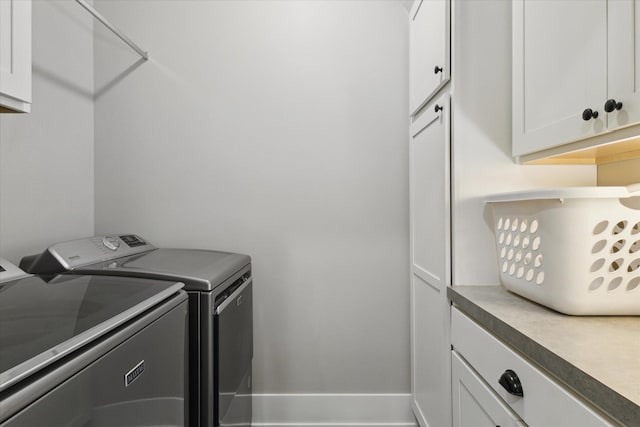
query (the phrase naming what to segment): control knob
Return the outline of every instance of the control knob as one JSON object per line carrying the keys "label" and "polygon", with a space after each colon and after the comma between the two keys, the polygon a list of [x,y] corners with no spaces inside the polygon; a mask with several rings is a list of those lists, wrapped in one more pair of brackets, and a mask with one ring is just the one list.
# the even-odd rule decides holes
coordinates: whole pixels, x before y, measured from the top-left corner
{"label": "control knob", "polygon": [[115,251],[119,248],[120,244],[120,242],[116,236],[105,236],[102,240],[103,245],[110,250]]}

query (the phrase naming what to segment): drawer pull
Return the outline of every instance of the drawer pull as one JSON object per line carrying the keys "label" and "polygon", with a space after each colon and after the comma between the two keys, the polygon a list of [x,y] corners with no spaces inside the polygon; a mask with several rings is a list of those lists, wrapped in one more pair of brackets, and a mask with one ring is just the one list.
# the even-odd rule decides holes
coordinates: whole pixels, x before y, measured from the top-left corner
{"label": "drawer pull", "polygon": [[517,375],[514,371],[509,369],[504,372],[501,376],[499,380],[499,384],[510,394],[522,397],[523,395],[523,390],[522,385]]}

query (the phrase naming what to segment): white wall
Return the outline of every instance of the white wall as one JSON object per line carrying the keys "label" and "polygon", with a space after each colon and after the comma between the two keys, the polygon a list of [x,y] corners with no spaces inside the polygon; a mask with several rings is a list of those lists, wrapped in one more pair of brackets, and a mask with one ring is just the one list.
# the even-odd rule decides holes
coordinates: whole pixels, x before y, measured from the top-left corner
{"label": "white wall", "polygon": [[452,155],[454,163],[453,174],[453,285],[495,285],[499,283],[497,258],[495,252],[491,213],[483,200],[489,194],[535,188],[563,186],[595,185],[596,166],[526,166],[514,164],[511,152],[511,3],[503,0],[486,0],[480,1],[460,0],[453,2],[453,17],[452,98],[453,106]]}
{"label": "white wall", "polygon": [[134,53],[96,27],[96,233],[135,232],[159,246],[211,248],[249,253],[253,258],[255,281],[255,329],[254,392],[259,393],[403,393],[409,392],[408,257],[408,151],[407,12],[398,1],[102,1],[95,1],[98,8],[152,55],[150,61],[142,64]]}
{"label": "white wall", "polygon": [[73,1],[44,1],[33,1],[33,104],[31,114],[0,114],[0,255],[15,263],[24,255],[39,252],[51,243],[91,235],[94,227],[93,148],[93,22],[91,17]]}

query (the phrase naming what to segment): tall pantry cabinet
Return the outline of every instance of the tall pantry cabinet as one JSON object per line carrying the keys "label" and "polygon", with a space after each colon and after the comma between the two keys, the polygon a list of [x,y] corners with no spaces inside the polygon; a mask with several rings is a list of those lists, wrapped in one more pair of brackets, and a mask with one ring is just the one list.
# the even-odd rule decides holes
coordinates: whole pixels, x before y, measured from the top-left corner
{"label": "tall pantry cabinet", "polygon": [[450,228],[450,105],[448,93],[438,93],[449,82],[450,0],[416,0],[410,13],[410,109],[412,113],[410,128],[410,176],[411,282],[410,286],[411,320],[412,409],[421,427],[449,426],[451,422],[449,331],[449,307],[445,289],[451,284]]}
{"label": "tall pantry cabinet", "polygon": [[[498,285],[498,273],[493,236],[487,221],[484,197],[494,192],[516,190],[534,179],[546,176],[543,170],[535,172],[515,165],[511,156],[511,2],[502,0],[416,0],[409,15],[410,41],[410,201],[410,299],[412,408],[420,427],[451,427],[454,421],[452,403],[451,307],[445,291],[452,285]],[[429,20],[420,18],[425,6],[437,12]],[[442,33],[433,37],[421,25],[429,25],[431,31],[438,29]],[[435,73],[437,65],[443,69],[442,75]],[[441,25],[431,23],[437,16]]]}

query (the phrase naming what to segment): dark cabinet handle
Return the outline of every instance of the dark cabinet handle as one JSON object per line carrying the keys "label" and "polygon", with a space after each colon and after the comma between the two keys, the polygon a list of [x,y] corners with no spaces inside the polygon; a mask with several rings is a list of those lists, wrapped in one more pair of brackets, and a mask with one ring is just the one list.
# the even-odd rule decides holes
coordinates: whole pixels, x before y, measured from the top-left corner
{"label": "dark cabinet handle", "polygon": [[608,113],[612,112],[615,110],[620,110],[623,106],[622,102],[617,102],[613,99],[610,99],[605,102],[604,106],[604,110]]}
{"label": "dark cabinet handle", "polygon": [[582,119],[586,121],[590,120],[591,118],[595,118],[594,119],[598,117],[598,111],[594,111],[590,108],[588,108],[584,110],[582,114]]}
{"label": "dark cabinet handle", "polygon": [[507,392],[513,395],[523,397],[523,390],[522,385],[517,375],[514,371],[509,369],[504,372],[501,376],[499,380],[499,384],[503,386]]}
{"label": "dark cabinet handle", "polygon": [[434,110],[437,114],[440,111],[444,110],[444,107],[441,106],[436,104],[434,108]]}
{"label": "dark cabinet handle", "polygon": [[443,68],[436,65],[434,69],[434,74],[438,74],[438,73],[443,71]]}

